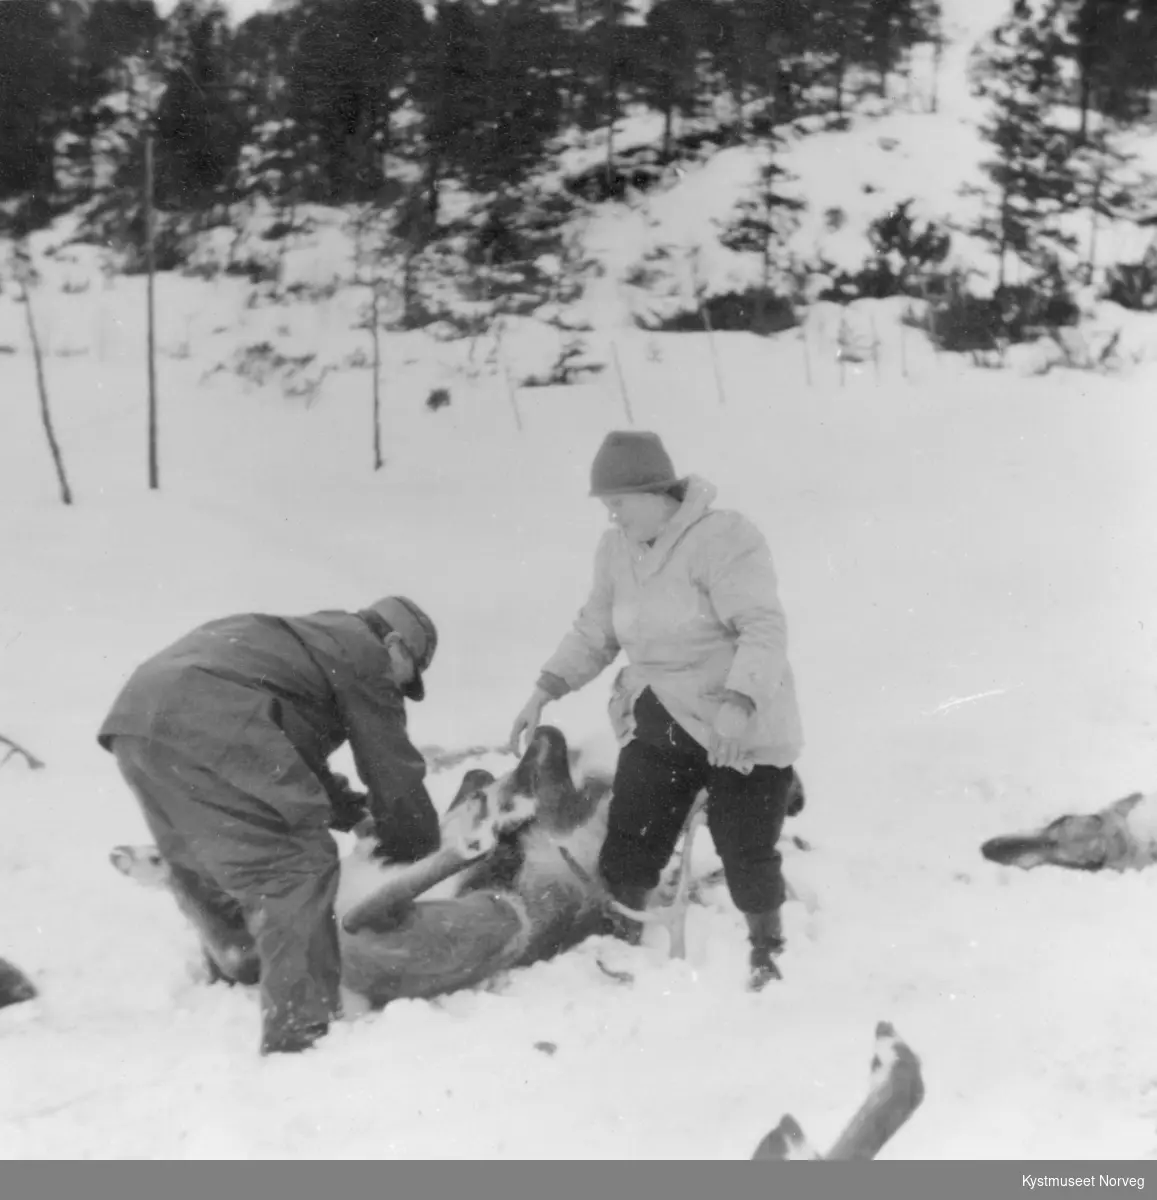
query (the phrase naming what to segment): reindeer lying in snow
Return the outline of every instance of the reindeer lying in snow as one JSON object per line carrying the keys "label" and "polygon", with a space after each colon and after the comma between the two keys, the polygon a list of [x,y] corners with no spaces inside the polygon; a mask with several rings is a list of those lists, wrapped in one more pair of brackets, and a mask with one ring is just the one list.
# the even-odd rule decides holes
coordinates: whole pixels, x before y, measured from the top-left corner
{"label": "reindeer lying in snow", "polygon": [[981,853],[987,859],[998,864],[1030,869],[1044,865],[1089,871],[1142,869],[1157,863],[1157,792],[1131,794],[1092,814],[1068,814],[1051,821],[1035,832],[994,837],[981,845]]}
{"label": "reindeer lying in snow", "polygon": [[[685,911],[694,891],[689,875],[691,844],[704,813],[702,800],[693,810],[685,828],[679,877],[672,904],[640,913],[623,909],[610,898],[596,876],[598,857],[605,834],[611,780],[591,773],[574,784],[565,736],[553,726],[539,726],[516,768],[499,780],[486,771],[468,770],[442,822],[441,847],[426,859],[407,865],[382,863],[371,856],[375,844],[365,835],[343,861],[337,904],[345,989],[377,1008],[395,999],[428,997],[481,984],[507,969],[542,961],[604,929],[608,907],[669,928],[673,955],[683,956]],[[212,975],[255,983],[255,963],[241,961],[227,931],[216,928],[210,916],[185,899],[182,909],[199,934]],[[166,887],[168,867],[154,847],[119,846],[109,856],[117,870],[145,886]],[[449,880],[448,894],[433,897],[430,890]],[[803,807],[802,786],[798,785],[792,812]]]}

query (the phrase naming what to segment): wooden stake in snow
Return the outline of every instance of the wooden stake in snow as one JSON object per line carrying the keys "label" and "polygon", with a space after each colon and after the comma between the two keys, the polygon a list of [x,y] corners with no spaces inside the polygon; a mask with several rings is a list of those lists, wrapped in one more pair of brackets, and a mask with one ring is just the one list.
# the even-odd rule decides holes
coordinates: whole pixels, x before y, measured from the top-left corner
{"label": "wooden stake in snow", "polygon": [[720,405],[725,405],[726,398],[714,336],[714,332],[705,303],[700,299],[699,307],[701,316],[707,336]]}
{"label": "wooden stake in snow", "polygon": [[806,382],[809,387],[813,386],[812,368],[811,363],[809,343],[807,333],[807,320],[801,326],[799,335],[803,351]]}
{"label": "wooden stake in snow", "polygon": [[372,411],[373,429],[373,448],[374,470],[380,470],[384,464],[381,448],[380,368],[381,364],[379,320],[379,282],[376,276],[371,280],[371,307],[370,320],[373,351]]}
{"label": "wooden stake in snow", "polygon": [[147,273],[147,359],[148,381],[148,458],[149,488],[155,490],[159,488],[159,478],[157,440],[157,409],[155,351],[155,241],[154,218],[154,141],[150,136],[145,139],[145,172],[144,197]]}
{"label": "wooden stake in snow", "polygon": [[517,395],[517,387],[511,375],[509,367],[501,347],[501,342],[499,338],[498,345],[498,352],[510,402],[513,411],[516,427],[519,432],[523,432],[523,426],[519,409]]}
{"label": "wooden stake in snow", "polygon": [[628,391],[617,348],[617,344],[612,341],[611,346],[613,359],[619,384],[621,397],[626,415],[629,424],[634,425],[634,420]]}
{"label": "wooden stake in snow", "polygon": [[64,465],[61,450],[56,438],[50,410],[41,347],[35,323],[28,282],[30,267],[18,265],[17,276],[20,289],[19,301],[23,304],[35,365],[41,418],[54,464],[63,504],[71,505],[73,500]]}
{"label": "wooden stake in snow", "polygon": [[877,1025],[868,1096],[827,1153],[821,1155],[811,1146],[798,1123],[789,1113],[784,1116],[777,1127],[765,1136],[752,1156],[753,1160],[776,1161],[802,1160],[853,1161],[871,1160],[907,1121],[923,1102],[925,1091],[920,1060],[887,1021],[880,1021]]}

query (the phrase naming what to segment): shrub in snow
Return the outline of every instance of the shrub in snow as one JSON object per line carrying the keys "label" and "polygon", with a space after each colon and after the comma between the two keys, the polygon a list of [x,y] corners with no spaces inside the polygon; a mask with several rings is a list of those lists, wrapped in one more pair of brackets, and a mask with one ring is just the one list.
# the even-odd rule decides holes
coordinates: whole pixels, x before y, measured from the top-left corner
{"label": "shrub in snow", "polygon": [[1032,341],[1044,335],[1052,336],[1063,327],[1076,325],[1080,319],[1080,311],[1059,271],[1054,269],[1043,273],[1030,283],[997,287],[990,297],[969,293],[958,276],[952,277],[946,292],[930,301],[923,315],[910,314],[908,323],[924,328],[938,347],[951,352],[971,353],[975,358],[983,353],[1002,350],[1010,344]]}
{"label": "shrub in snow", "polygon": [[[860,298],[884,299],[896,295],[923,295],[936,267],[945,262],[951,247],[951,236],[939,223],[929,220],[920,225],[909,213],[914,200],[909,199],[893,207],[869,224],[867,236],[873,251],[859,271],[851,272],[838,269],[826,262],[821,264],[822,273],[829,276],[831,283],[821,294],[822,299],[842,304]],[[828,224],[844,215],[837,210],[829,210]]]}
{"label": "shrub in snow", "polygon": [[698,306],[691,308],[684,307],[669,315],[661,317],[639,318],[641,326],[653,332],[702,332],[709,326],[712,330],[752,332],[767,335],[795,327],[800,323],[793,300],[774,291],[764,291],[758,287],[744,290],[723,293],[704,298]]}
{"label": "shrub in snow", "polygon": [[589,347],[582,337],[572,337],[564,340],[561,345],[557,357],[547,372],[527,375],[520,381],[523,387],[540,387],[568,385],[585,376],[601,373],[605,368],[605,364],[592,360],[589,356]]}
{"label": "shrub in snow", "polygon": [[1157,311],[1157,249],[1151,248],[1140,261],[1133,263],[1119,263],[1106,270],[1104,297],[1125,308],[1140,311]]}

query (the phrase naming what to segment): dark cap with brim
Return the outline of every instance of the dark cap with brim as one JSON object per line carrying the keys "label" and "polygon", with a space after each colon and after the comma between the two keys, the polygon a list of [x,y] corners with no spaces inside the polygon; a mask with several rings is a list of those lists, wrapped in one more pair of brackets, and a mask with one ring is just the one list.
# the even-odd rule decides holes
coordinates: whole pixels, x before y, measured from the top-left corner
{"label": "dark cap with brim", "polygon": [[437,644],[437,633],[433,622],[422,609],[406,597],[390,596],[377,601],[361,614],[381,636],[393,631],[400,636],[415,664],[414,679],[402,689],[404,697],[416,701],[424,700],[425,693],[423,674],[431,664]]}

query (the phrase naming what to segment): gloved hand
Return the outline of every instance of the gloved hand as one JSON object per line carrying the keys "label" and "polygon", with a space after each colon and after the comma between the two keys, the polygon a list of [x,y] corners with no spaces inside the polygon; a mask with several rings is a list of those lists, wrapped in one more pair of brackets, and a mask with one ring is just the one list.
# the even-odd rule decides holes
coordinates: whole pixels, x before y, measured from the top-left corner
{"label": "gloved hand", "polygon": [[348,778],[340,773],[332,773],[327,790],[331,805],[330,827],[340,832],[349,832],[368,815],[368,793],[355,791]]}

